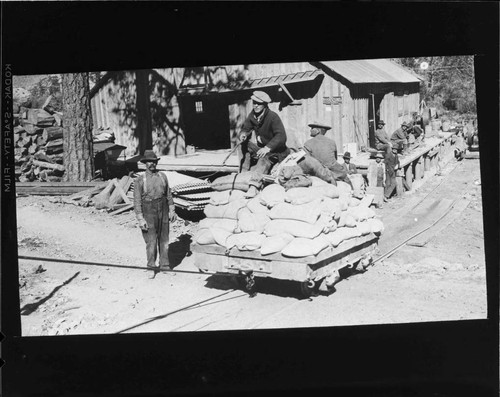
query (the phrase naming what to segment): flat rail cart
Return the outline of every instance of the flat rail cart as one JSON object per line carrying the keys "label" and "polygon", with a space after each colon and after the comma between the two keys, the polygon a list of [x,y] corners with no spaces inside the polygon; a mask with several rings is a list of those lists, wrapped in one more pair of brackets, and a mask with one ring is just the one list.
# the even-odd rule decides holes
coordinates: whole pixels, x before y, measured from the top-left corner
{"label": "flat rail cart", "polygon": [[285,257],[281,253],[277,253],[263,256],[257,251],[241,251],[236,248],[228,250],[221,246],[212,244],[208,245],[193,244],[191,250],[194,256],[195,266],[202,272],[234,276],[241,287],[252,293],[255,283],[255,279],[267,277],[277,279],[294,281],[300,283],[301,292],[306,297],[313,295],[318,289],[324,291],[331,291],[333,287],[340,279],[339,271],[344,268],[354,268],[363,271],[373,262],[372,256],[378,245],[378,236],[371,233],[367,235],[350,239],[343,241],[336,249],[330,246],[323,250],[315,256],[296,258]]}

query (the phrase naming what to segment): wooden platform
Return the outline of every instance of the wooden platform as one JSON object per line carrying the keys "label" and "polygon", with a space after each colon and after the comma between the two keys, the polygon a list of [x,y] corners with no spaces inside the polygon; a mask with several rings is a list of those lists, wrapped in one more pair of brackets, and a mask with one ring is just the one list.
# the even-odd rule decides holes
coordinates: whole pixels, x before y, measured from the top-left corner
{"label": "wooden platform", "polygon": [[301,282],[310,279],[318,280],[324,278],[333,271],[351,265],[364,255],[372,253],[378,243],[378,237],[371,233],[367,235],[343,241],[337,248],[328,247],[315,256],[309,256],[301,258],[288,258],[279,253],[262,256],[258,251],[240,251],[234,248],[227,252],[224,247],[216,245],[201,245],[193,244],[191,249],[195,256],[195,265],[201,270],[206,272],[237,273],[242,270],[251,271],[257,276],[297,281]]}
{"label": "wooden platform", "polygon": [[[401,167],[404,167],[423,156],[427,155],[432,150],[439,147],[449,141],[455,133],[451,132],[443,132],[436,136],[426,138],[424,143],[419,146],[406,155],[399,155]],[[361,152],[351,159],[351,163],[355,164],[358,169],[363,173],[365,173],[370,163],[375,161],[374,159],[370,159],[370,154],[367,152]],[[343,163],[342,154],[339,154],[339,163]]]}
{"label": "wooden platform", "polygon": [[[228,158],[225,164],[222,164],[230,152],[230,149],[222,149],[220,150],[209,151],[201,150],[191,154],[187,154],[179,156],[161,156],[157,166],[158,170],[171,171],[207,172],[226,172],[230,173],[239,171],[239,162],[237,153],[235,152]],[[138,161],[138,169],[145,169],[145,165]]]}

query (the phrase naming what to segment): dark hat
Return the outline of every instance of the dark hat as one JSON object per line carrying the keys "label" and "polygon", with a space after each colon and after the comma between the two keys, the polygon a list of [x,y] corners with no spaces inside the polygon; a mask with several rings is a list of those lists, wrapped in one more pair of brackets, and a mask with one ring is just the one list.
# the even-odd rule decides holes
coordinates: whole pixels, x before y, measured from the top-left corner
{"label": "dark hat", "polygon": [[351,155],[350,152],[345,152],[343,156],[344,159],[349,159],[349,160],[351,159]]}
{"label": "dark hat", "polygon": [[153,161],[158,161],[159,159],[156,155],[153,150],[145,150],[143,157],[139,160],[142,162]]}
{"label": "dark hat", "polygon": [[270,103],[271,101],[271,100],[270,96],[266,93],[262,91],[254,91],[251,97],[251,99],[255,102],[266,103]]}
{"label": "dark hat", "polygon": [[382,153],[377,153],[375,157],[375,158],[379,158],[384,159],[384,157]]}
{"label": "dark hat", "polygon": [[377,123],[378,126],[380,124],[385,125],[385,122],[383,120],[379,120]]}
{"label": "dark hat", "polygon": [[314,121],[308,124],[308,126],[312,128],[316,127],[321,128],[328,130],[331,129],[331,126],[327,125],[326,123],[317,121]]}

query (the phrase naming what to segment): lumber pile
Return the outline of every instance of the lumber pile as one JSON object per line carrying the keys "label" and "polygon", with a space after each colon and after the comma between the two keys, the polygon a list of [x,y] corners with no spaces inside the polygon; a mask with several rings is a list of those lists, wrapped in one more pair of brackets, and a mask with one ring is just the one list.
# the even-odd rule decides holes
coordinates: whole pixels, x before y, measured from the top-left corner
{"label": "lumber pile", "polygon": [[62,113],[56,111],[50,104],[51,96],[49,96],[45,102],[41,109],[19,108],[19,113],[15,114],[14,140],[15,148],[15,166],[16,180],[20,182],[31,182],[36,181],[57,182],[61,181],[65,169],[63,163],[63,140]]}
{"label": "lumber pile", "polygon": [[16,182],[16,194],[21,195],[35,195],[58,196],[67,196],[78,193],[82,191],[102,186],[106,186],[107,182],[98,181],[90,182],[44,182],[37,181],[33,182]]}
{"label": "lumber pile", "polygon": [[115,178],[98,186],[87,189],[64,198],[63,202],[67,204],[72,204],[85,207],[93,206],[97,209],[106,210],[114,215],[127,211],[133,208],[133,192],[131,189],[133,182],[133,177],[127,175],[120,179]]}

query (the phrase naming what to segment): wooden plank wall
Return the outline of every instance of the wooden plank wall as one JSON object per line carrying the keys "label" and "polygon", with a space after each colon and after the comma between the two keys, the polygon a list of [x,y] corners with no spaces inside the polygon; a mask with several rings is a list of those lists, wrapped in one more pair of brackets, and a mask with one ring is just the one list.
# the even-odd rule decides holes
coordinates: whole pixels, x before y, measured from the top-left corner
{"label": "wooden plank wall", "polygon": [[[418,92],[409,94],[406,96],[395,96],[393,91],[385,95],[380,104],[380,118],[384,120],[386,124],[386,130],[389,136],[397,129],[398,129],[403,122],[407,122],[411,120],[413,112],[418,112],[419,104],[419,98],[420,96]],[[398,101],[402,101],[403,106],[403,110],[407,110],[400,117],[398,107]]]}
{"label": "wooden plank wall", "polygon": [[[112,79],[99,90],[91,100],[91,108],[94,128],[110,128],[115,134],[115,143],[126,146],[125,157],[131,157],[139,154],[139,133],[137,129],[135,72],[130,72],[121,72],[116,80]],[[171,154],[186,154],[184,136],[180,123],[180,110],[178,101],[176,96],[168,95],[160,83],[150,84],[150,98],[153,121],[152,126],[153,149],[158,155]],[[155,69],[159,74],[175,88],[180,83],[183,72],[182,68],[170,68],[168,69]],[[162,111],[157,120],[155,120],[154,111]]]}
{"label": "wooden plank wall", "polygon": [[[310,137],[308,123],[318,120],[331,124],[332,129],[327,132],[326,136],[336,141],[339,151],[343,152],[343,144],[351,142],[358,142],[358,146],[368,144],[368,98],[364,98],[353,100],[350,89],[334,79],[325,75],[322,85],[314,98],[302,100],[302,106],[288,106],[279,111],[279,103],[272,103],[269,108],[279,114],[284,124],[288,137],[287,144],[292,147],[300,147]],[[313,66],[308,63],[289,63],[285,64],[273,64],[249,65],[249,72],[252,79],[313,70]],[[234,118],[238,117],[242,118],[241,112],[234,110],[231,114],[233,124],[239,125]],[[330,105],[323,103],[324,98],[337,98],[342,98]],[[355,116],[358,124],[360,138],[357,138],[354,121]],[[252,110],[250,100],[246,105],[246,115]]]}

